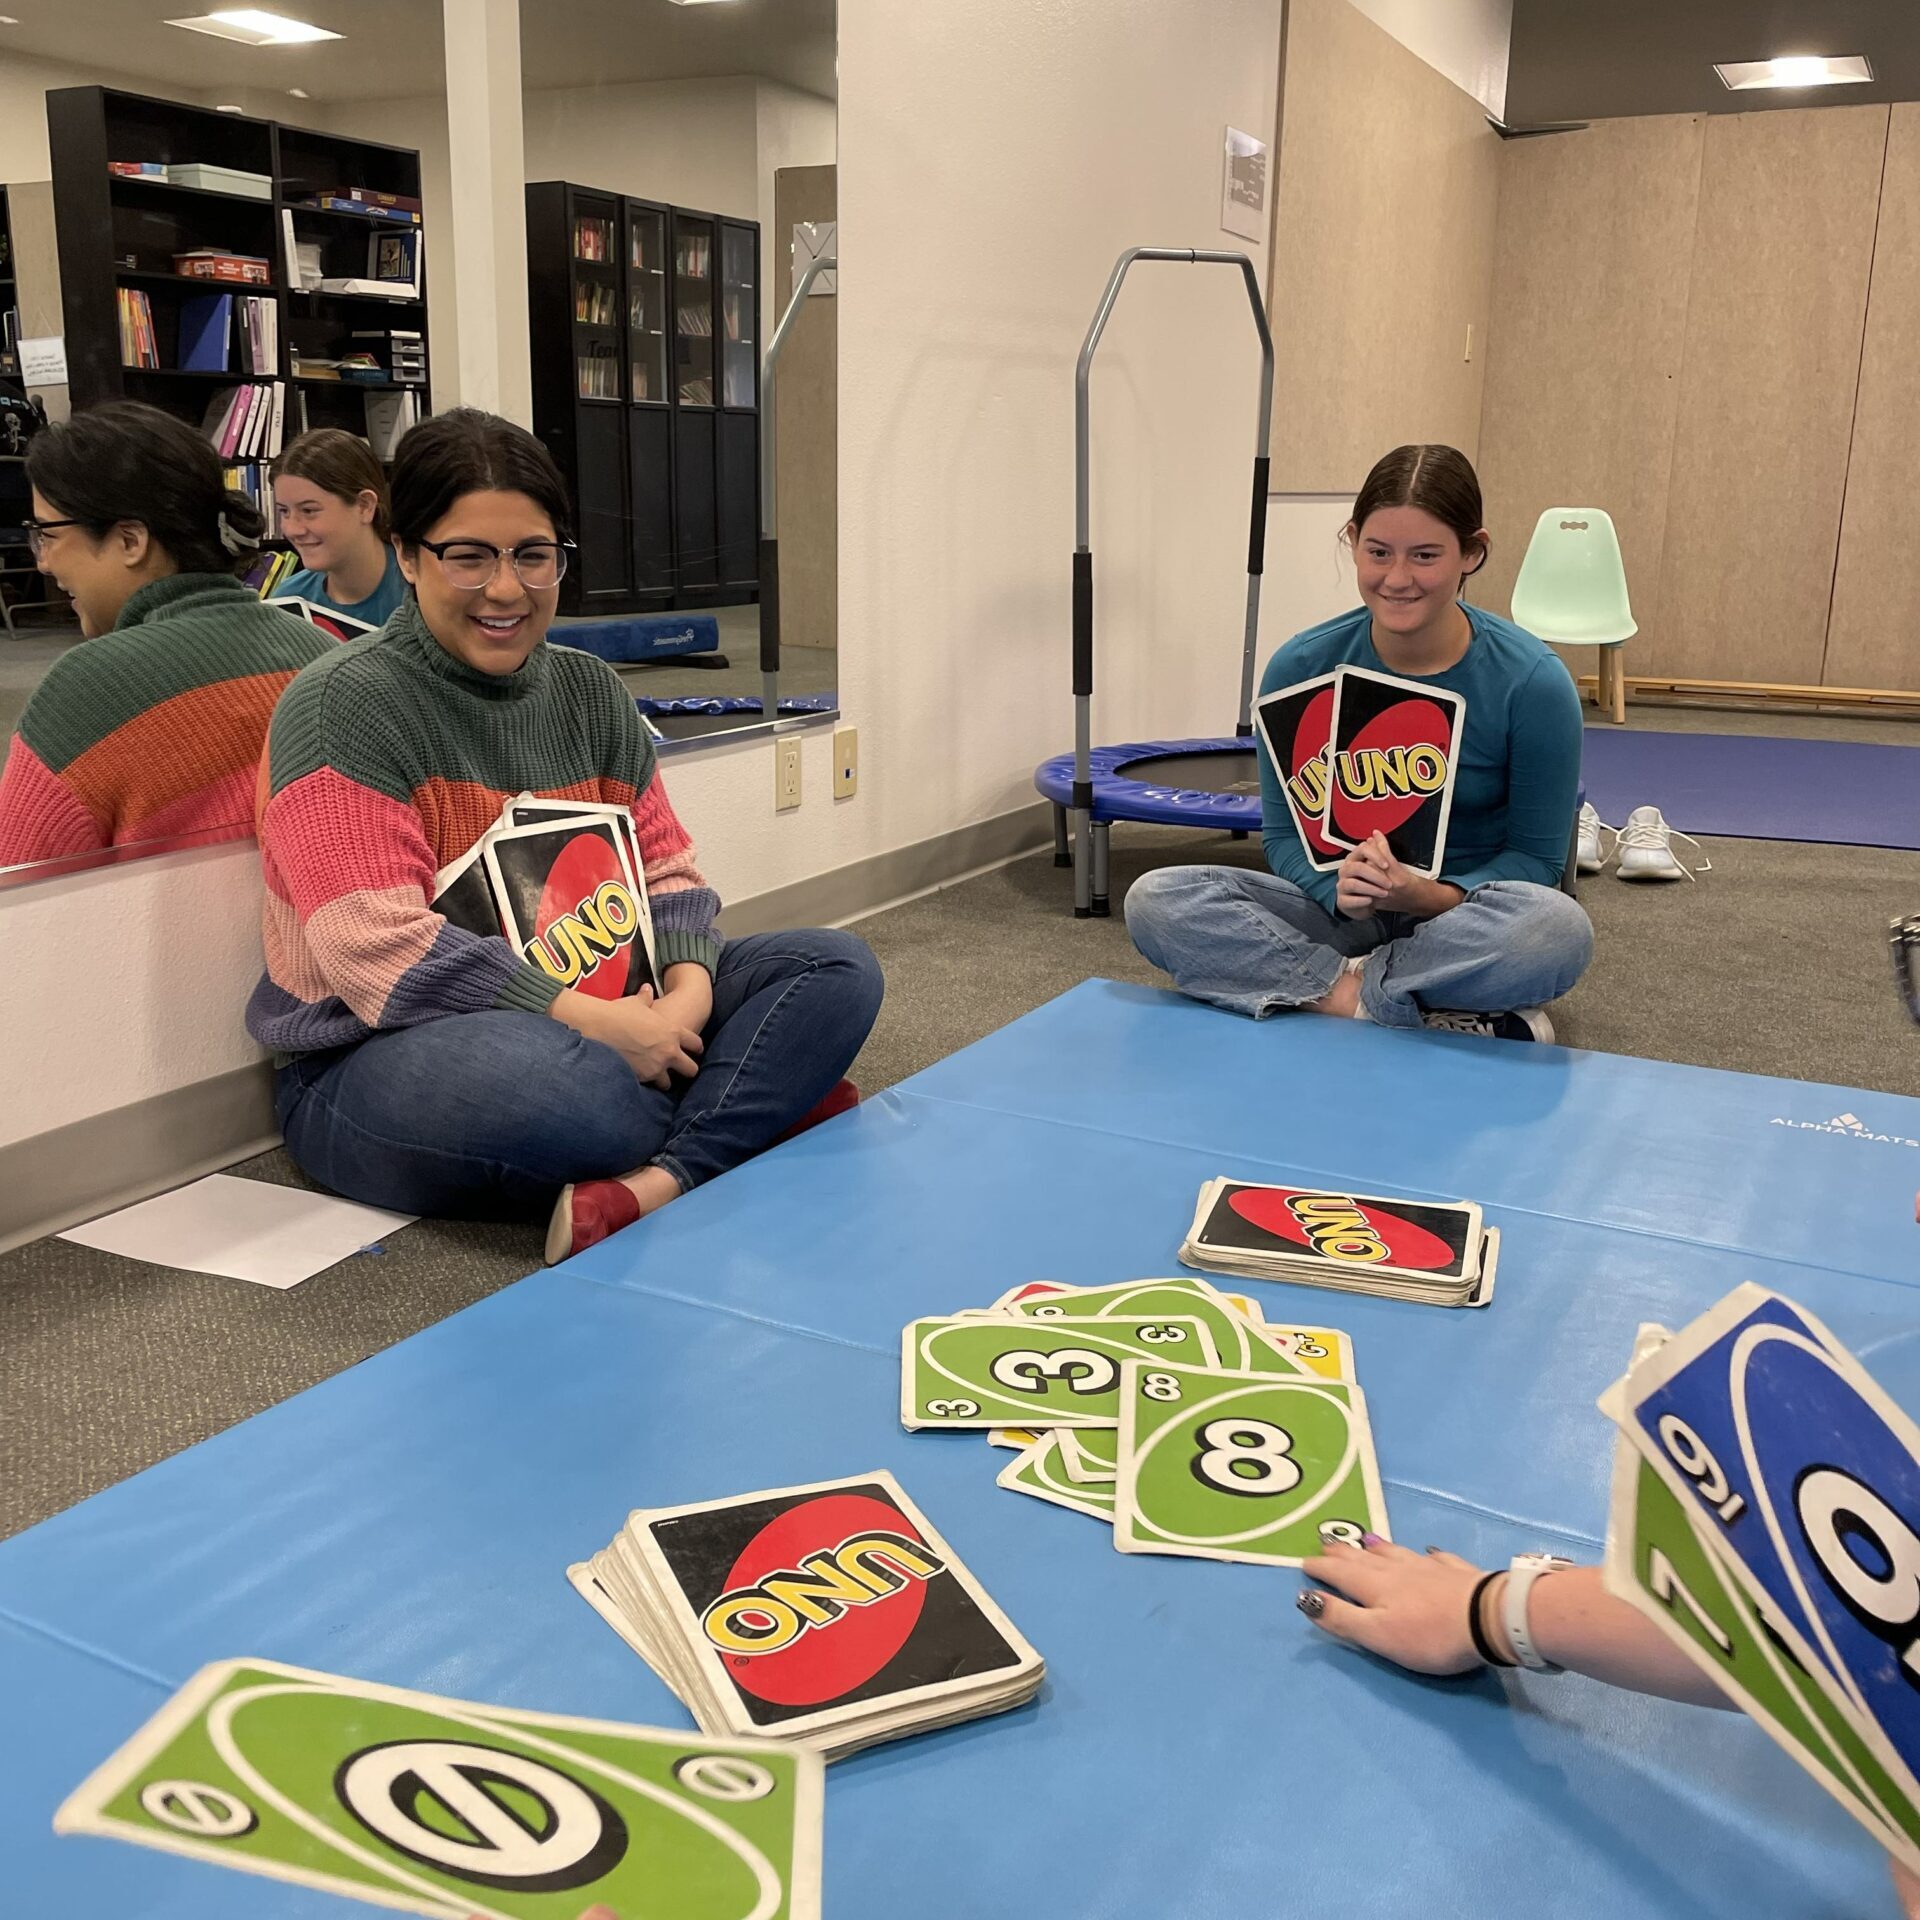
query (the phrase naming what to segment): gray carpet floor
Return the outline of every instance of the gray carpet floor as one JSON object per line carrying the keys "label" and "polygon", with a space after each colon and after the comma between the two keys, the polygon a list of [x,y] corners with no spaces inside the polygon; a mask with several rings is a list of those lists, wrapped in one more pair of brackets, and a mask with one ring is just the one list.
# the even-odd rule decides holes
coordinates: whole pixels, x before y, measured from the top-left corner
{"label": "gray carpet floor", "polygon": [[[422,1221],[287,1294],[159,1268],[48,1239],[0,1256],[0,1535],[16,1530],[340,1370],[533,1270],[541,1255],[538,1229]],[[1719,839],[1706,844],[1715,869],[1692,885],[1632,886],[1605,875],[1583,881],[1580,896],[1596,924],[1596,960],[1586,979],[1553,1012],[1562,1040],[1583,1047],[1900,1093],[1920,1093],[1920,1039],[1895,1003],[1883,939],[1887,919],[1920,908],[1920,853]],[[888,1001],[853,1074],[868,1093],[888,1086],[1092,975],[1152,983],[1157,977],[1128,945],[1121,920],[1074,921],[1068,877],[1043,853],[875,915],[859,924],[888,973]],[[1113,896],[1150,866],[1200,860],[1258,861],[1258,846],[1146,827],[1114,830]],[[1771,733],[1818,725],[1863,729],[1840,737],[1884,738],[1887,722],[1787,722],[1765,715]],[[267,1180],[300,1181],[284,1154],[272,1153],[234,1170]],[[1694,716],[1688,722],[1717,730],[1729,715]]]}

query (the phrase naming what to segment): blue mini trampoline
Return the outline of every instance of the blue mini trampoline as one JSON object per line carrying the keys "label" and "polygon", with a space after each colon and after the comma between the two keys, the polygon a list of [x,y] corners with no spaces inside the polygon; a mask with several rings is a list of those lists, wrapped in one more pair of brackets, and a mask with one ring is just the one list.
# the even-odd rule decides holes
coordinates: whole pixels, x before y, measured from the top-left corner
{"label": "blue mini trampoline", "polygon": [[[1076,368],[1076,545],[1073,560],[1072,621],[1076,740],[1074,751],[1046,761],[1035,772],[1035,787],[1054,807],[1057,866],[1073,866],[1075,917],[1108,915],[1108,830],[1113,820],[1219,828],[1243,836],[1260,825],[1258,768],[1250,721],[1265,533],[1274,355],[1257,276],[1249,258],[1241,252],[1133,247],[1120,256],[1091,323]],[[1253,469],[1241,686],[1235,736],[1092,747],[1093,637],[1093,571],[1090,544],[1090,373],[1093,356],[1131,265],[1139,260],[1235,266],[1243,277],[1262,352],[1257,436]]]}

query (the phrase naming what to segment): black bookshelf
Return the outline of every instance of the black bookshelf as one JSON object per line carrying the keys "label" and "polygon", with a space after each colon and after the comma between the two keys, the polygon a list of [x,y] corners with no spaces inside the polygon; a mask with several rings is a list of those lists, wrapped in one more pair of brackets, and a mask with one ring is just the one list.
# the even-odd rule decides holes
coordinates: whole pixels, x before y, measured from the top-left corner
{"label": "black bookshelf", "polygon": [[[290,286],[286,233],[315,248],[325,277],[367,277],[370,233],[422,231],[417,225],[300,205],[308,197],[352,190],[420,199],[418,152],[101,87],[50,90],[47,107],[71,403],[76,409],[120,398],[145,400],[199,426],[219,388],[272,379],[286,389],[282,441],[309,427],[335,426],[366,434],[365,394],[396,390],[390,342],[353,336],[396,329],[419,334],[423,367],[430,347],[423,259],[420,297],[401,300],[311,292]],[[262,374],[242,371],[237,327],[225,372],[179,369],[182,304],[208,292],[270,299],[277,315],[277,364]],[[264,198],[218,186],[113,174],[110,162],[226,168],[265,179]],[[139,369],[122,362],[118,296],[123,287],[146,294],[160,367]],[[178,272],[174,257],[199,248],[217,248],[267,262],[262,282],[215,281]],[[386,378],[372,382],[294,376],[296,363],[336,359],[356,349],[374,353]],[[417,385],[422,415],[428,407],[424,374]]]}
{"label": "black bookshelf", "polygon": [[564,610],[578,614],[742,604],[757,599],[759,226],[557,181],[527,188],[530,338],[535,429],[560,464],[575,504],[580,555],[562,596]]}
{"label": "black bookshelf", "polygon": [[0,184],[0,374],[16,378],[19,372],[16,345],[19,328],[17,264],[11,226],[7,187]]}

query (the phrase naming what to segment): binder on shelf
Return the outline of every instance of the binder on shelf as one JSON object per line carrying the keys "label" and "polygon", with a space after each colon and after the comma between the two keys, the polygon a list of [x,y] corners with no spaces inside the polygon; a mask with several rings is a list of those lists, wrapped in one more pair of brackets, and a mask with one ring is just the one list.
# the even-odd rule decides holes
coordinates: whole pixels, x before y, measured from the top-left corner
{"label": "binder on shelf", "polygon": [[196,295],[181,301],[179,313],[179,366],[186,371],[225,371],[230,363],[234,295],[230,294]]}

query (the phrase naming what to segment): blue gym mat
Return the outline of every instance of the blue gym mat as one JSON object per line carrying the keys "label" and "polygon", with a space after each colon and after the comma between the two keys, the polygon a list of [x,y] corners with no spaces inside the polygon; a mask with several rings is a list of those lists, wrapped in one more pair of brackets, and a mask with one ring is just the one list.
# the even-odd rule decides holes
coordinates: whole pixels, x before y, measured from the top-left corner
{"label": "blue gym mat", "polygon": [[[1250,1915],[1892,1915],[1884,1867],[1856,1827],[1744,1719],[1625,1696],[1578,1679],[1418,1681],[1320,1640],[1292,1611],[1293,1577],[1246,1567],[1115,1554],[1100,1524],[993,1487],[1004,1460],[975,1435],[906,1435],[897,1424],[898,1329],[911,1314],[983,1303],[1019,1277],[1092,1281],[1172,1271],[1197,1186],[1209,1174],[1316,1175],[1405,1192],[1472,1193],[1505,1235],[1499,1295],[1488,1311],[1455,1313],[1271,1285],[1265,1307],[1347,1327],[1368,1394],[1395,1535],[1493,1561],[1541,1542],[1591,1557],[1604,1521],[1609,1430],[1592,1405],[1646,1317],[1678,1321],[1750,1277],[1814,1306],[1908,1406],[1920,1404],[1912,1267],[1920,1101],[1307,1019],[1251,1024],[1155,993],[1094,982],[552,1273],[541,1274],[0,1546],[1,1858],[21,1912],[204,1919],[351,1914],[352,1905],[103,1841],[51,1837],[56,1802],[200,1663],[246,1653],[509,1704],[685,1727],[685,1710],[566,1586],[564,1565],[611,1538],[628,1508],[890,1467],[1049,1660],[1042,1698],[1009,1716],[869,1751],[830,1770],[826,1834],[826,1911],[894,1920],[904,1899],[938,1917]],[[1866,1133],[1771,1125],[1777,1111],[1831,1121],[1836,1102]]]}
{"label": "blue gym mat", "polygon": [[551,635],[556,644],[590,652],[602,659],[615,664],[639,663],[717,650],[720,643],[717,617],[704,612],[560,619],[553,623]]}
{"label": "blue gym mat", "polygon": [[1588,797],[1605,822],[1618,826],[1637,805],[1658,805],[1670,825],[1691,834],[1920,849],[1920,748],[1785,737],[1656,732],[1592,725],[1584,731],[1582,774]]}

